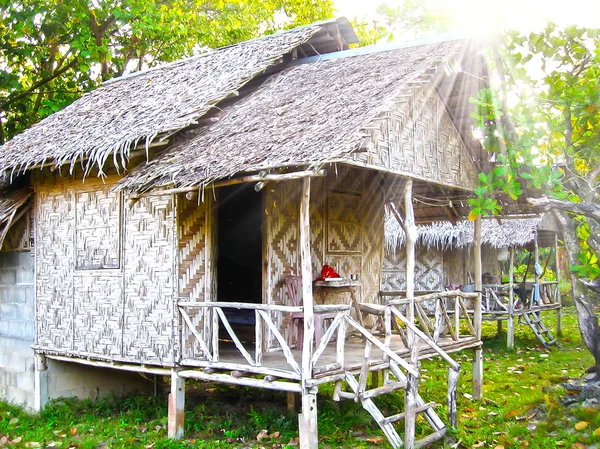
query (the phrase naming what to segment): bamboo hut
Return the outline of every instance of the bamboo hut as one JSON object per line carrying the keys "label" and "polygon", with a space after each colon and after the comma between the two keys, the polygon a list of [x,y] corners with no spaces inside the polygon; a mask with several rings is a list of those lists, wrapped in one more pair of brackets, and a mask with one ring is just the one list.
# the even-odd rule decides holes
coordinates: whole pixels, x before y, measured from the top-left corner
{"label": "bamboo hut", "polygon": [[[169,435],[182,436],[186,378],[284,391],[301,395],[300,444],[306,448],[318,446],[316,393],[323,383],[335,383],[334,400],[359,400],[382,428],[393,447],[423,445],[441,438],[456,421],[456,389],[460,367],[450,354],[464,350],[473,351],[473,392],[482,396],[481,307],[466,309],[466,301],[481,302],[481,295],[457,290],[416,297],[414,291],[416,221],[442,218],[423,211],[413,197],[430,193],[458,203],[471,195],[479,171],[487,167],[486,155],[471,134],[469,98],[485,85],[487,70],[477,46],[466,40],[421,41],[384,48],[348,49],[357,39],[347,20],[337,19],[264,37],[108,82],[8,142],[0,152],[0,168],[9,180],[28,179],[35,193],[36,383],[41,385],[50,360],[170,376]],[[381,291],[384,248],[384,207],[392,204],[410,237],[406,249],[406,296],[384,300]],[[419,359],[439,356],[448,363],[448,420],[443,420],[418,391]],[[406,390],[405,412],[384,418],[372,398],[397,390]],[[474,227],[474,282],[481,291],[480,223]],[[431,435],[416,443],[414,434],[416,415],[422,414],[432,429]],[[432,319],[415,319],[424,300],[436,303]],[[324,264],[332,267],[341,277],[317,280]],[[380,373],[380,385],[366,385],[370,372]],[[37,392],[38,408],[46,399],[42,385]],[[402,439],[394,425],[404,421]],[[439,209],[443,215],[456,213],[455,208]]]}
{"label": "bamboo hut", "polygon": [[[502,330],[502,321],[507,321],[507,348],[514,347],[514,332],[515,320],[522,321],[529,326],[543,345],[547,347],[557,342],[541,321],[542,314],[552,311],[556,313],[556,333],[561,333],[561,296],[558,282],[560,271],[558,239],[560,230],[550,214],[539,216],[527,215],[485,219],[482,223],[481,239],[482,249],[483,289],[482,313],[484,320],[498,321],[498,332]],[[416,273],[417,282],[415,288],[426,292],[446,289],[459,285],[468,287],[473,284],[473,274],[470,270],[473,244],[473,223],[468,221],[450,222],[446,221],[419,225]],[[387,214],[385,226],[386,245],[382,287],[384,291],[404,290],[404,256],[405,234],[392,215]],[[529,249],[526,272],[517,280],[514,273],[515,251],[522,248]],[[554,265],[556,278],[550,280],[543,278],[549,265]],[[540,259],[539,247],[551,248],[544,261]],[[534,278],[533,282],[527,282],[527,274]]]}

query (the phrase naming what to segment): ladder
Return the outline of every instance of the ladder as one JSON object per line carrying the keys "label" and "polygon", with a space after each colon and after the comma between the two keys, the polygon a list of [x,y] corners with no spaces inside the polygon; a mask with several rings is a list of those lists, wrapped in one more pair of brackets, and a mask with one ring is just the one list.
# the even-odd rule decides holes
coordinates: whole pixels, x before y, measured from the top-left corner
{"label": "ladder", "polygon": [[549,349],[551,345],[555,345],[560,347],[557,342],[556,338],[552,335],[549,329],[543,324],[541,314],[539,311],[528,311],[523,314],[523,318],[533,331],[536,336],[543,346]]}
{"label": "ladder", "polygon": [[[362,407],[371,415],[380,427],[394,449],[403,447],[403,442],[394,425],[396,423],[405,419],[405,412],[385,417],[374,402],[373,398],[396,391],[406,389],[408,382],[408,378],[394,361],[390,360],[389,366],[391,373],[396,377],[395,381],[385,376],[384,386],[368,389],[361,385],[360,379],[350,372],[345,372],[345,379],[352,392],[342,391],[342,381],[337,381],[333,397],[335,401],[341,398],[353,400],[361,402]],[[424,447],[443,438],[447,431],[446,426],[434,409],[437,404],[432,402],[426,403],[421,396],[417,394],[415,414],[423,413],[433,432],[419,440],[414,441],[414,448]]]}

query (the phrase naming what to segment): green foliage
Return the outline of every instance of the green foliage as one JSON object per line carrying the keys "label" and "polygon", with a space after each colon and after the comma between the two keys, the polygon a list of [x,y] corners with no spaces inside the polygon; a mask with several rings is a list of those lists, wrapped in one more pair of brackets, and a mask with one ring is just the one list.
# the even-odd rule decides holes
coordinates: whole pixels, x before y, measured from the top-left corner
{"label": "green foliage", "polygon": [[[598,208],[598,198],[594,190],[598,188],[598,174],[596,170],[600,163],[600,30],[571,27],[560,29],[550,23],[543,31],[524,36],[512,31],[506,34],[504,47],[496,50],[498,57],[490,57],[497,70],[502,81],[500,90],[485,89],[469,101],[478,107],[473,115],[481,135],[482,144],[496,162],[496,167],[488,173],[480,175],[474,198],[469,201],[472,211],[470,218],[480,215],[497,215],[501,209],[501,202],[509,199],[516,200],[526,191],[539,190],[549,197],[561,201],[564,209],[570,204],[584,203]],[[580,265],[572,268],[578,276],[593,278],[600,274],[597,258],[584,231],[587,219],[573,211],[573,215],[580,221]]]}
{"label": "green foliage", "polygon": [[447,30],[448,24],[446,16],[437,9],[430,6],[423,0],[404,0],[393,4],[381,3],[376,9],[376,15],[374,19],[368,20],[355,18],[352,23],[360,42],[358,46],[370,45],[385,41],[391,41],[396,37],[413,38],[434,31],[438,32]]}
{"label": "green foliage", "polygon": [[332,0],[207,0],[131,0],[124,2],[117,0],[30,0],[26,2],[0,2],[0,116],[0,143],[29,127],[40,119],[63,108],[84,93],[110,78],[196,53],[211,48],[227,45],[285,28],[307,24],[332,16]]}

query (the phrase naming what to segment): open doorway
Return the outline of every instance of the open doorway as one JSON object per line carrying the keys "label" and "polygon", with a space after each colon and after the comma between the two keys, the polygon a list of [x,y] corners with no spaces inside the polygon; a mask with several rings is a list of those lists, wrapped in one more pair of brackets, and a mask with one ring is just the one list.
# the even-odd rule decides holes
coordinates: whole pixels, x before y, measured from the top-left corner
{"label": "open doorway", "polygon": [[[218,215],[218,243],[217,282],[218,302],[262,303],[262,237],[261,194],[256,192],[251,185],[236,185],[219,188]],[[252,310],[225,309],[228,320],[239,337],[246,336],[245,340],[253,339],[255,314]]]}

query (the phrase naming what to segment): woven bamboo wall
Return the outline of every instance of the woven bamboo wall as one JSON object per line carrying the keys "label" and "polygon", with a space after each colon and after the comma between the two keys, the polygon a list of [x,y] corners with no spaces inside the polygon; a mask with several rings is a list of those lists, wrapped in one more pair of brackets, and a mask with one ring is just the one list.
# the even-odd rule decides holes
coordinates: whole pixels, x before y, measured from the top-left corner
{"label": "woven bamboo wall", "polygon": [[477,177],[477,171],[458,133],[450,119],[440,99],[430,86],[412,90],[394,104],[376,120],[374,124],[365,131],[368,136],[364,144],[368,151],[349,156],[355,160],[379,166],[448,186],[467,188],[474,188]]}
{"label": "woven bamboo wall", "polygon": [[[420,246],[416,249],[415,280],[415,290],[438,290],[443,289],[446,280],[444,252]],[[383,273],[382,290],[406,290],[406,255],[404,250],[400,249],[394,253],[390,251],[385,251],[385,258],[383,266]]]}
{"label": "woven bamboo wall", "polygon": [[[377,301],[381,281],[380,274],[383,255],[383,203],[381,191],[372,179],[373,174],[363,170],[337,166],[325,179],[313,179],[311,183],[311,208],[310,212],[312,269],[314,279],[319,275],[322,265],[326,263],[334,267],[345,278],[356,273],[361,281],[361,288],[357,295],[360,301]],[[266,191],[265,202],[265,220],[267,275],[265,291],[265,302],[275,304],[287,303],[283,281],[286,275],[299,273],[298,230],[300,181],[278,183]],[[347,297],[329,292],[325,299],[329,302],[348,301]],[[287,328],[287,321],[276,323],[282,328]],[[275,346],[271,340],[270,347]]]}
{"label": "woven bamboo wall", "polygon": [[174,200],[170,197],[154,197],[141,199],[132,209],[124,208],[120,195],[109,191],[114,178],[103,184],[96,180],[83,182],[41,173],[34,180],[36,195],[35,211],[36,221],[36,309],[37,331],[36,343],[43,349],[62,354],[143,363],[171,364],[178,350],[178,339],[173,337],[176,328],[175,291],[175,255]]}
{"label": "woven bamboo wall", "polygon": [[[212,196],[208,195],[199,204],[198,199],[187,200],[185,195],[179,195],[178,200],[178,215],[177,220],[179,265],[178,269],[179,297],[187,301],[201,302],[206,300],[205,296],[207,277],[206,269],[207,247],[207,208],[212,207]],[[188,358],[200,357],[202,354],[196,339],[186,326],[186,331],[182,337],[184,342],[182,350],[182,358]],[[197,330],[202,334],[204,330],[203,311],[199,309],[188,309],[188,314]]]}

